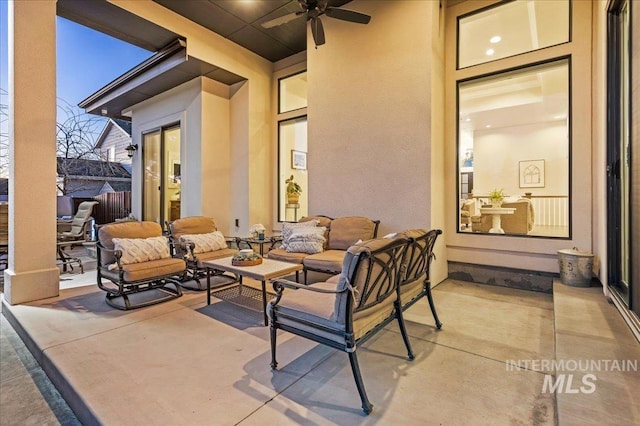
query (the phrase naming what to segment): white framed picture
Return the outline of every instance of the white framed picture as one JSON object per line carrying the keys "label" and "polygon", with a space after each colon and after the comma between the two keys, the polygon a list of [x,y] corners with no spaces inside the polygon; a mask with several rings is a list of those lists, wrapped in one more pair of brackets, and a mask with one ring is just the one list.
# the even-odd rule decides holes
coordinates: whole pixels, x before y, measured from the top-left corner
{"label": "white framed picture", "polygon": [[528,160],[519,162],[519,188],[541,188],[545,187],[545,160]]}

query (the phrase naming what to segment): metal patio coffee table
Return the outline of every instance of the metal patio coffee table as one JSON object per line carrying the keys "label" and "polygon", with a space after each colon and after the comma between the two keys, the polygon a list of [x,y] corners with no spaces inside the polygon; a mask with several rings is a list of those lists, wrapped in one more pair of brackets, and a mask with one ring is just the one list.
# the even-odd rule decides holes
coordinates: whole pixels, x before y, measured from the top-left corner
{"label": "metal patio coffee table", "polygon": [[239,286],[242,286],[242,278],[247,277],[261,282],[262,292],[262,304],[265,326],[269,324],[266,312],[266,281],[273,278],[278,278],[303,270],[303,265],[272,260],[264,258],[262,264],[251,266],[236,266],[232,265],[232,256],[218,259],[203,262],[207,269],[207,305],[211,305],[211,271],[214,270],[228,272],[236,274],[240,277]]}

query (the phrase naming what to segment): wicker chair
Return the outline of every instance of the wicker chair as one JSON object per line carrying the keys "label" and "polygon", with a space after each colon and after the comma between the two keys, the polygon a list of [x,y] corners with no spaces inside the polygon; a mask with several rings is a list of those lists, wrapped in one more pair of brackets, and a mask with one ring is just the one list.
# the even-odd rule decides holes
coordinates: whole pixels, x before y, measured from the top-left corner
{"label": "wicker chair", "polygon": [[[179,283],[186,271],[185,260],[170,257],[168,238],[163,236],[161,226],[155,222],[125,221],[98,226],[97,259],[97,283],[99,288],[107,292],[106,303],[115,308],[125,310],[143,307],[167,301],[181,296],[182,292]],[[145,295],[135,295],[144,291]]]}
{"label": "wicker chair", "polygon": [[360,371],[356,354],[357,348],[395,318],[399,321],[404,341],[408,342],[401,311],[396,308],[398,278],[402,270],[401,262],[407,241],[401,238],[393,239],[382,238],[367,241],[350,247],[346,252],[341,275],[338,283],[325,282],[306,285],[282,279],[272,280],[277,295],[268,305],[272,357],[271,368],[277,369],[276,352],[276,331],[280,329],[348,353],[350,363],[362,404],[363,411],[369,415],[373,406],[368,399]]}
{"label": "wicker chair", "polygon": [[[189,243],[181,244],[181,237],[196,234],[208,234],[217,231],[216,223],[211,217],[197,216],[192,216],[178,219],[172,222],[167,222],[170,238],[173,243],[175,248],[173,256],[178,258],[182,258],[186,261],[188,274],[185,275],[185,280],[180,284],[184,287],[192,290],[203,291],[207,289],[206,283],[200,280],[206,276],[206,267],[203,262],[215,259],[232,256],[238,252],[232,245],[237,243],[236,238],[225,238],[228,246],[217,250],[195,253],[195,243]],[[220,273],[214,271],[215,276],[227,278],[219,284],[224,285],[238,281],[238,276]]]}

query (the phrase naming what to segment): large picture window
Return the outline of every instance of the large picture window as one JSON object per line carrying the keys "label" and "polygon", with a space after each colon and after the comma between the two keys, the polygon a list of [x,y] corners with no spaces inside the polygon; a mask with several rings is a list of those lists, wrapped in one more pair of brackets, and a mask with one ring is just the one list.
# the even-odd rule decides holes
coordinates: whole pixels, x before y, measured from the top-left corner
{"label": "large picture window", "polygon": [[[470,80],[458,83],[458,173],[460,208],[460,232],[501,233],[519,235],[569,238],[570,234],[569,213],[570,94],[569,89],[570,63],[569,58]],[[493,192],[502,192],[501,208],[496,210],[496,201],[491,198]]]}

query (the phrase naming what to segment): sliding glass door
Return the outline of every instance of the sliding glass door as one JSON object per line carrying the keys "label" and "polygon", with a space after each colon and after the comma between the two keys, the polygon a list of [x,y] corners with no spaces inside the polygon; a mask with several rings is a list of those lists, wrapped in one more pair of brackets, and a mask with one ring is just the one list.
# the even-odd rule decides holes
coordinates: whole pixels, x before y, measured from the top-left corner
{"label": "sliding glass door", "polygon": [[177,125],[152,131],[143,135],[143,156],[144,168],[143,191],[143,220],[154,221],[163,225],[165,221],[171,221],[180,217],[180,187],[181,183],[180,144],[180,127]]}

